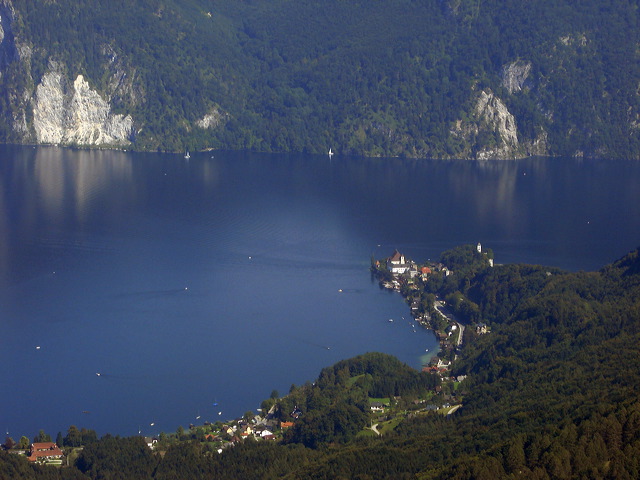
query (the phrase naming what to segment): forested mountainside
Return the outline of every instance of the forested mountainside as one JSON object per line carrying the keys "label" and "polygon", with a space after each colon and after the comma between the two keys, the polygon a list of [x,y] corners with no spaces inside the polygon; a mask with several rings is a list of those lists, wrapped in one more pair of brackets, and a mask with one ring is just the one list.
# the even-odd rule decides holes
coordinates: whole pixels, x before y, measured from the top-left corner
{"label": "forested mountainside", "polygon": [[640,158],[640,33],[637,1],[613,0],[510,2],[503,0],[392,0],[388,1],[192,0],[0,0],[0,141],[8,142],[122,147],[149,150],[249,149],[262,151],[326,153],[331,148],[338,154],[452,158],[510,158],[534,155]]}
{"label": "forested mountainside", "polygon": [[[263,411],[286,430],[279,440],[232,440],[236,445],[216,452],[217,444],[199,427],[163,437],[152,452],[141,437],[123,438],[106,436],[99,440],[88,436],[83,451],[75,451],[72,466],[60,468],[29,465],[26,459],[0,451],[0,478],[171,479],[175,478],[310,479],[496,479],[521,477],[539,479],[605,478],[627,479],[640,478],[640,248],[597,272],[568,273],[540,266],[522,265],[489,266],[475,259],[473,246],[444,254],[441,260],[454,259],[459,268],[437,285],[438,295],[455,295],[472,306],[456,313],[485,321],[490,332],[479,335],[471,322],[466,324],[462,354],[448,372],[436,374],[414,371],[391,356],[373,353],[346,360],[323,370],[315,382],[291,387],[289,394],[281,398],[274,395],[263,403]],[[220,434],[229,426],[215,425],[208,427]],[[378,406],[377,399],[384,411],[372,411]],[[465,256],[470,262],[465,270]]]}

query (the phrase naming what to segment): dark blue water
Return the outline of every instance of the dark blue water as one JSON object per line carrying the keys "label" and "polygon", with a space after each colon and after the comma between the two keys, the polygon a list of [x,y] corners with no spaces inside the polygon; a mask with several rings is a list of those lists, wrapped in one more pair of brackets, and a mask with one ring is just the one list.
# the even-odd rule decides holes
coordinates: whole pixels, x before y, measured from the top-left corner
{"label": "dark blue water", "polygon": [[513,162],[450,162],[310,157],[217,152],[193,155],[188,161],[177,155],[146,154],[0,146],[0,378],[0,425],[15,439],[44,430],[53,436],[73,425],[123,435],[172,431],[191,422],[232,418],[254,409],[275,389],[284,395],[292,385],[314,380],[323,366],[368,351],[387,351],[417,369],[438,346],[431,332],[412,328],[407,307],[398,295],[381,291],[368,273],[370,258],[389,256],[395,248],[418,261],[437,258],[442,251],[460,244],[481,242],[494,250],[497,263],[522,262],[552,265],[572,270],[597,269],[640,244],[640,167],[639,163],[542,159]]}

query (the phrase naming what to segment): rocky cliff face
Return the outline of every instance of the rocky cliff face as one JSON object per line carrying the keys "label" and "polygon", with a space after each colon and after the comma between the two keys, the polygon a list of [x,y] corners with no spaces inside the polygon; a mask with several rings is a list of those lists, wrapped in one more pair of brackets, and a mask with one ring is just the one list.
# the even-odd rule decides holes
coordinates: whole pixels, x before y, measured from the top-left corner
{"label": "rocky cliff face", "polygon": [[516,158],[522,156],[515,119],[501,100],[491,92],[481,91],[477,99],[474,110],[466,122],[458,121],[451,133],[464,141],[469,147],[463,152],[463,156],[468,158],[485,159],[493,158],[498,159]]}
{"label": "rocky cliff face", "polygon": [[508,90],[511,95],[522,90],[528,77],[532,67],[531,63],[520,60],[504,65],[502,69],[502,86]]}
{"label": "rocky cliff face", "polygon": [[496,96],[493,93],[482,91],[478,99],[476,106],[476,113],[488,126],[499,134],[503,146],[509,148],[516,148],[518,144],[517,128],[514,116],[510,113],[504,103]]}
{"label": "rocky cliff face", "polygon": [[46,73],[37,87],[33,100],[33,125],[38,143],[68,144],[90,146],[125,146],[130,143],[133,132],[133,120],[130,115],[112,114],[109,103],[101,97],[99,93],[92,89],[82,75],[78,75],[71,85],[62,73],[54,67]]}
{"label": "rocky cliff face", "polygon": [[[13,74],[20,70],[26,82],[9,90],[8,100],[13,107],[6,111],[6,124],[10,126],[15,141],[20,141],[87,146],[125,146],[130,144],[133,136],[133,120],[131,116],[111,113],[111,104],[135,104],[142,93],[134,87],[134,75],[127,75],[127,70],[115,53],[111,51],[105,51],[105,72],[110,74],[106,92],[101,94],[90,86],[83,76],[79,74],[73,82],[63,74],[64,69],[54,61],[50,61],[48,70],[39,81],[31,77],[31,59],[34,48],[14,35],[13,26],[16,14],[11,0],[0,0],[0,79],[12,66]],[[9,85],[13,82],[12,77],[6,77]]]}
{"label": "rocky cliff face", "polygon": [[224,112],[218,107],[214,107],[201,119],[196,122],[197,126],[204,129],[215,128],[224,123],[228,118],[228,114]]}
{"label": "rocky cliff face", "polygon": [[466,146],[461,154],[462,158],[489,159],[509,159],[548,154],[548,137],[546,132],[540,128],[534,139],[519,139],[516,119],[502,100],[490,91],[481,91],[477,98],[474,109],[469,116],[469,120],[465,121],[459,120],[451,131],[451,134],[461,139]]}

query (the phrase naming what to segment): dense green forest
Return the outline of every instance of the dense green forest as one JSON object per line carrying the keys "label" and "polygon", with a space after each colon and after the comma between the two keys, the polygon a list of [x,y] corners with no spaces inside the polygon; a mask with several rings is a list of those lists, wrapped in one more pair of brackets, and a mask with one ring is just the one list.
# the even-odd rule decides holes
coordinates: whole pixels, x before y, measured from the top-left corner
{"label": "dense green forest", "polygon": [[[142,438],[92,437],[89,431],[71,430],[61,441],[67,446],[78,440],[86,444],[71,467],[30,466],[25,459],[0,451],[0,478],[172,479],[177,478],[399,479],[594,478],[639,478],[640,465],[640,248],[596,272],[570,273],[542,266],[508,265],[489,267],[468,245],[444,253],[441,260],[455,262],[460,268],[438,287],[438,295],[457,293],[477,306],[479,318],[491,326],[490,334],[477,335],[473,328],[466,328],[464,347],[451,372],[443,376],[415,371],[388,355],[370,353],[324,368],[315,382],[293,387],[284,397],[274,394],[263,403],[263,410],[293,424],[278,441],[248,439],[217,454],[209,448],[205,438],[186,435],[153,451],[145,446]],[[388,408],[386,413],[374,413],[368,408],[373,399],[386,399]],[[434,408],[451,402],[461,406],[450,415]],[[369,426],[375,421],[385,426],[381,435],[373,434]]]}
{"label": "dense green forest", "polygon": [[535,154],[640,158],[640,79],[638,6],[636,1],[616,0],[509,2],[502,0],[423,0],[361,1],[157,0],[126,2],[119,0],[1,0],[0,9],[2,33],[0,47],[0,140],[7,142],[39,142],[33,123],[35,94],[46,72],[57,71],[71,82],[80,74],[108,101],[112,111],[133,117],[130,148],[150,150],[243,149],[264,151],[326,153],[330,147],[339,154],[453,158],[512,158]]}

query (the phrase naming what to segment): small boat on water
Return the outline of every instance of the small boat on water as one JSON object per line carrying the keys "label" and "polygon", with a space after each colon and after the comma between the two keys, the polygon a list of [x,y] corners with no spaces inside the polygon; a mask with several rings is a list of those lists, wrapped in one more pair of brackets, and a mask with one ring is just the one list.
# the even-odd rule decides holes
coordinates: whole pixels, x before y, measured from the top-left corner
{"label": "small boat on water", "polygon": [[390,323],[394,321],[391,317],[388,321],[389,323],[390,321]]}
{"label": "small boat on water", "polygon": [[190,155],[188,150],[187,150],[184,157],[186,159],[190,159]]}
{"label": "small boat on water", "polygon": [[329,159],[330,158],[335,154],[332,151],[331,147],[328,152]]}

